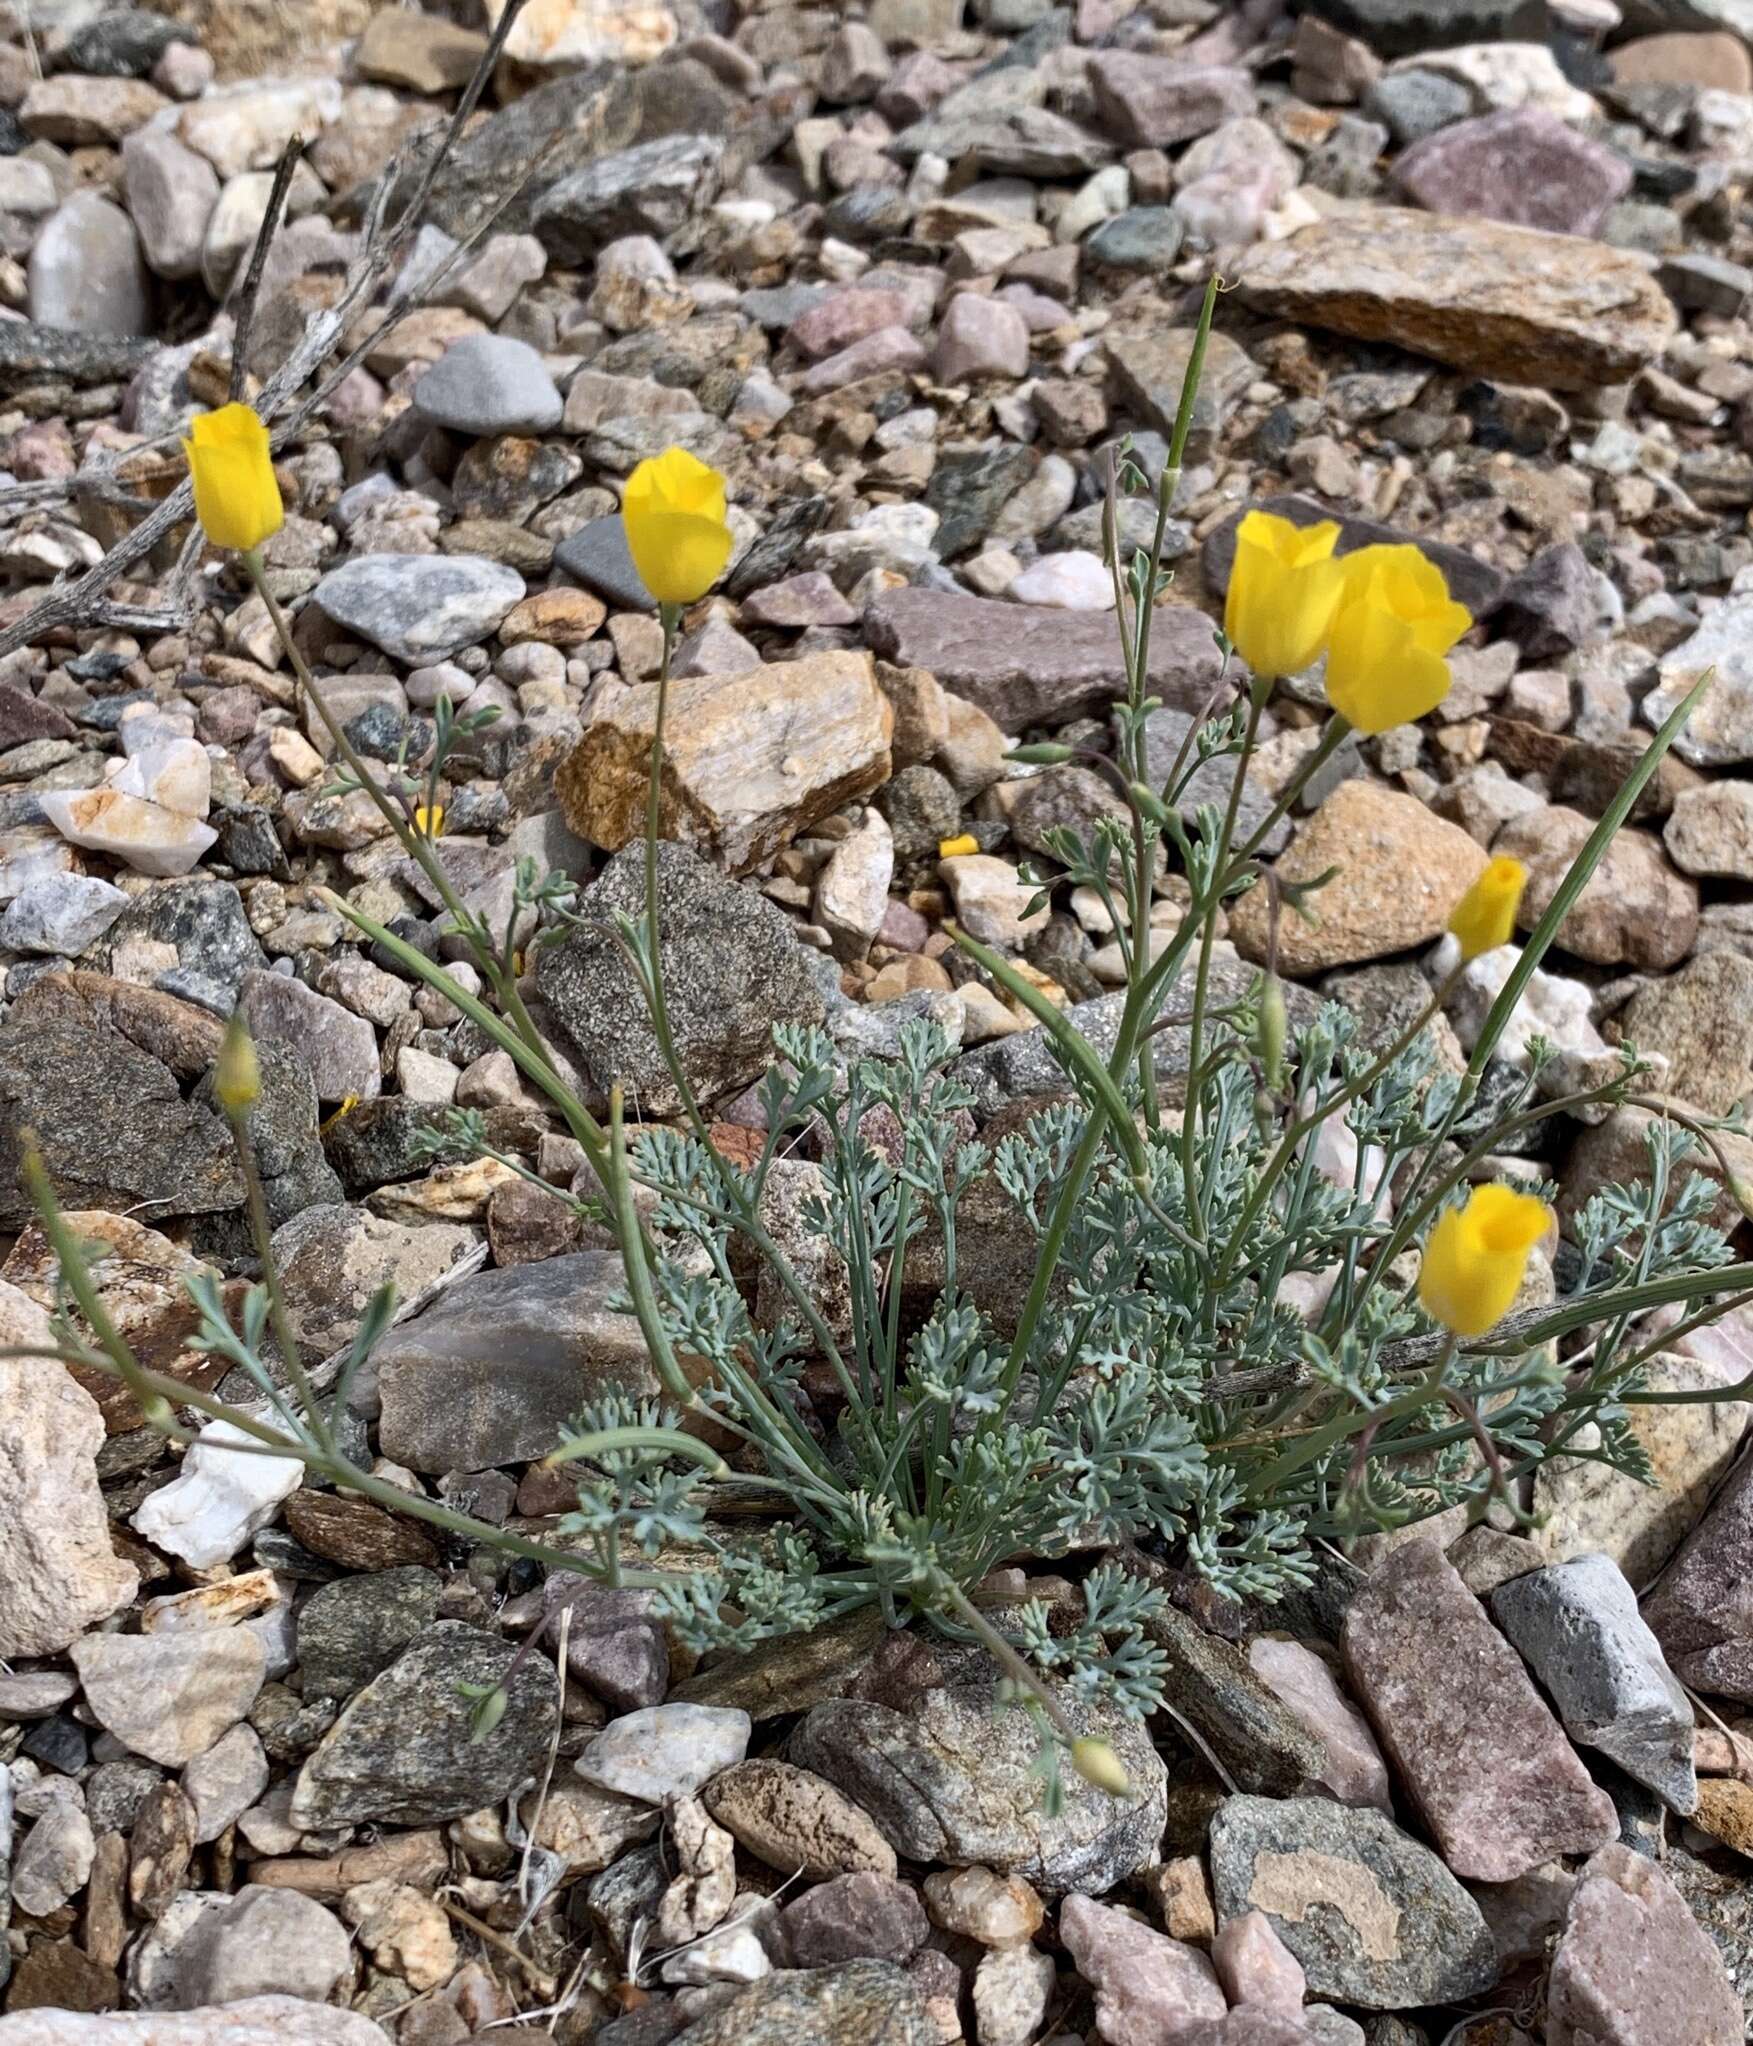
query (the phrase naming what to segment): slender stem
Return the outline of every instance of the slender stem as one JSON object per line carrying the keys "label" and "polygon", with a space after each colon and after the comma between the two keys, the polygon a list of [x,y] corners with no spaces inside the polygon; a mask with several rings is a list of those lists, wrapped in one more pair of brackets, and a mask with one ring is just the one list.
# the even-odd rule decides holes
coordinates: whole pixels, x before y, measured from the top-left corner
{"label": "slender stem", "polygon": [[247,1110],[227,1111],[246,1192],[246,1209],[269,1306],[270,1325],[281,1354],[284,1370],[311,1429],[326,1451],[335,1448],[330,1429],[305,1371],[296,1330],[292,1323],[271,1242],[271,1229],[264,1190],[247,1127]]}

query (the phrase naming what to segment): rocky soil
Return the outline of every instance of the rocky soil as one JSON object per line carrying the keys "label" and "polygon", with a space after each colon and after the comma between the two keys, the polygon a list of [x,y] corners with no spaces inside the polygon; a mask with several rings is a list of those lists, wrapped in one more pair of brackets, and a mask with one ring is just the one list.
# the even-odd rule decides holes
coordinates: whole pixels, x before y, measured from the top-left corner
{"label": "rocky soil", "polygon": [[[166,15],[45,0],[0,13],[0,1345],[46,1342],[57,1272],[19,1181],[20,1131],[35,1131],[114,1319],[159,1369],[211,1389],[183,1281],[250,1274],[239,1174],[210,1074],[224,1017],[241,1008],[263,1051],[254,1132],[297,1330],[313,1363],[346,1344],[379,1283],[430,1303],[391,1332],[339,1425],[382,1478],[537,1533],[569,1503],[540,1460],[586,1390],[648,1377],[613,1255],[564,1205],[492,1162],[432,1163],[419,1139],[458,1104],[559,1190],[582,1160],[500,1051],[334,913],[332,890],[432,955],[455,947],[368,800],[340,792],[258,597],[174,526],[90,596],[42,611],[172,490],[190,410],[262,389],[315,318],[336,311],[335,352],[279,462],[289,517],[266,551],[272,587],[361,753],[422,758],[439,698],[501,713],[452,762],[441,855],[465,900],[504,919],[521,857],[583,878],[598,909],[633,908],[659,627],[620,534],[617,487],[640,458],[679,442],[729,475],[737,548],[721,590],[689,615],[671,710],[661,897],[678,1042],[728,1156],[747,1145],[772,1026],[821,1022],[849,1055],[884,1050],[910,1015],[945,1025],[985,1122],[1060,1084],[1037,1030],[949,947],[951,913],[1100,1035],[1121,965],[1100,901],[1062,886],[1035,914],[1018,865],[1112,800],[1091,771],[1007,766],[1017,734],[1107,747],[1120,668],[1098,506],[1112,448],[1160,472],[1204,279],[1227,279],[1168,543],[1177,574],[1151,645],[1164,763],[1208,694],[1235,521],[1253,503],[1424,547],[1478,619],[1432,718],[1341,751],[1278,850],[1290,877],[1342,866],[1280,964],[1391,1038],[1446,963],[1434,941],[1490,848],[1529,863],[1528,929],[1652,729],[1706,667],[1715,685],[1532,983],[1503,1055],[1554,1042],[1557,1083],[1633,1040],[1674,1100],[1719,1115],[1753,1097],[1753,10],[1731,0],[869,0],[865,6],[531,0],[382,282],[349,297],[370,235],[481,60],[496,7],[183,5]],[[1030,1736],[979,1657],[865,1625],[698,1667],[636,1594],[544,1589],[540,1575],[206,1436],[178,1460],[108,1379],[15,1360],[0,1384],[0,2046],[455,2046],[472,2039],[734,2046],[1732,2046],[1753,2000],[1753,1466],[1738,1461],[1746,1404],[1636,1408],[1652,1486],[1576,1459],[1541,1472],[1533,1536],[1441,1523],[1365,1545],[1296,1607],[1162,1621],[1180,1720],[1135,1729],[1097,1711],[1133,1782],[1039,1813]],[[528,999],[589,1096],[623,1081],[650,1117],[678,1106],[615,947],[586,931],[535,955]],[[1507,1170],[1560,1181],[1566,1213],[1642,1162],[1646,1109],[1553,1124]],[[1753,1365],[1753,1320],[1676,1338],[1654,1380],[1679,1392],[1737,1383]],[[1242,811],[1259,816],[1319,730],[1318,686],[1278,694]],[[1467,970],[1442,1042],[1459,1059],[1508,971],[1507,950]],[[1016,1246],[993,1226],[963,1247],[977,1295],[1014,1292]],[[472,1743],[460,1683],[497,1683],[534,1628],[494,1738]],[[1266,941],[1258,904],[1238,906],[1217,963],[1239,985]],[[277,165],[296,136],[284,221],[248,280]],[[1019,1567],[997,1594],[1069,1590]]]}

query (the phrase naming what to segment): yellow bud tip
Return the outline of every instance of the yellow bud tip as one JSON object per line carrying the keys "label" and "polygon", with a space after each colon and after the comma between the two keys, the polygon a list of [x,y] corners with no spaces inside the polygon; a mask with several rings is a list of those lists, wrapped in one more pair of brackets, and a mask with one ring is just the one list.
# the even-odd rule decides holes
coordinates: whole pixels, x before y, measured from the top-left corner
{"label": "yellow bud tip", "polygon": [[969,832],[940,840],[938,850],[940,859],[952,859],[976,854],[979,849],[978,840]]}
{"label": "yellow bud tip", "polygon": [[1093,1737],[1082,1737],[1072,1742],[1071,1757],[1075,1770],[1089,1783],[1115,1796],[1125,1796],[1130,1790],[1129,1778],[1110,1742]]}
{"label": "yellow bud tip", "polygon": [[431,806],[421,805],[415,809],[413,822],[416,833],[430,839],[442,834],[445,812],[444,805],[436,804]]}
{"label": "yellow bud tip", "polygon": [[253,1040],[241,1016],[234,1013],[226,1027],[215,1071],[215,1093],[222,1107],[231,1115],[241,1115],[258,1099],[261,1091],[259,1065]]}

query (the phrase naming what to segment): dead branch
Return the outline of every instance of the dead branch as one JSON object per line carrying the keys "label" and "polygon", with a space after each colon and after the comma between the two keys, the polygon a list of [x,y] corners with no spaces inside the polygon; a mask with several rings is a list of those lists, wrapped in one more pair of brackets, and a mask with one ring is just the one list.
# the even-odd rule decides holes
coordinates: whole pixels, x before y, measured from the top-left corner
{"label": "dead branch", "polygon": [[241,288],[235,298],[236,309],[229,387],[230,402],[238,403],[244,396],[247,349],[269,248],[283,215],[292,180],[304,146],[303,135],[293,134],[281,154]]}

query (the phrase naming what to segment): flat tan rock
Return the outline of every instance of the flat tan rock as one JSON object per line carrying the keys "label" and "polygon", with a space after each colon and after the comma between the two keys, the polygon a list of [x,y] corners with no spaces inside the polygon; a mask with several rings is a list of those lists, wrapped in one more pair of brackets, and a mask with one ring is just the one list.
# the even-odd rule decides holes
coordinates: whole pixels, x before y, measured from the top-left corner
{"label": "flat tan rock", "polygon": [[1659,355],[1678,324],[1667,295],[1633,255],[1590,240],[1474,218],[1453,218],[1398,208],[1362,208],[1326,218],[1287,240],[1255,246],[1238,269],[1237,296],[1250,307],[1365,340],[1390,342],[1474,373],[1558,390],[1627,381]]}
{"label": "flat tan rock", "polygon": [[[1276,866],[1283,880],[1306,882],[1337,866],[1337,875],[1307,900],[1313,926],[1285,907],[1278,934],[1278,965],[1287,975],[1303,976],[1336,966],[1385,957],[1428,943],[1441,934],[1456,904],[1486,864],[1486,853],[1465,831],[1436,817],[1414,797],[1361,779],[1343,782],[1308,821]],[[1263,962],[1268,946],[1269,898],[1259,885],[1230,908],[1231,937],[1244,958]]]}
{"label": "flat tan rock", "polygon": [[[660,831],[740,875],[768,860],[810,824],[889,779],[893,712],[867,652],[832,651],[731,676],[712,676],[671,683],[667,714]],[[566,823],[579,837],[616,852],[644,833],[649,753],[657,700],[655,683],[627,690],[592,724],[556,775],[555,789]]]}

